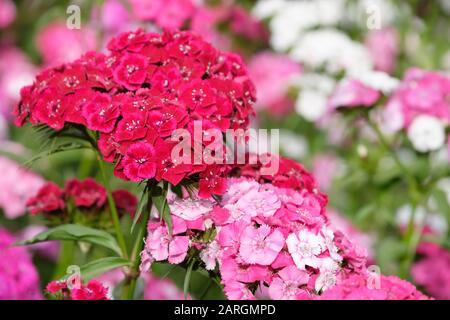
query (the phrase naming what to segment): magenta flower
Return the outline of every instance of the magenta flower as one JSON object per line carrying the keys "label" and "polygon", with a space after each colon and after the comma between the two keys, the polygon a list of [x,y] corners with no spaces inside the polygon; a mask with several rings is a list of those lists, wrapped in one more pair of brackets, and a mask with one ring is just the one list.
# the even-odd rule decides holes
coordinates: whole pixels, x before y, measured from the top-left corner
{"label": "magenta flower", "polygon": [[147,77],[148,59],[146,56],[138,54],[125,54],[121,59],[119,65],[115,68],[113,73],[114,79],[117,83],[123,86],[129,90],[135,90],[139,88],[143,84]]}
{"label": "magenta flower", "polygon": [[148,143],[144,142],[138,142],[129,147],[125,156],[123,160],[124,172],[125,174],[130,180],[138,182],[146,179],[150,179],[154,177],[156,172],[155,151],[152,145]]}
{"label": "magenta flower", "polygon": [[120,110],[118,106],[114,103],[112,98],[107,94],[100,93],[96,93],[92,99],[83,106],[82,113],[83,117],[86,119],[88,128],[92,130],[97,130],[104,133],[110,133],[114,129],[116,121],[120,115]]}

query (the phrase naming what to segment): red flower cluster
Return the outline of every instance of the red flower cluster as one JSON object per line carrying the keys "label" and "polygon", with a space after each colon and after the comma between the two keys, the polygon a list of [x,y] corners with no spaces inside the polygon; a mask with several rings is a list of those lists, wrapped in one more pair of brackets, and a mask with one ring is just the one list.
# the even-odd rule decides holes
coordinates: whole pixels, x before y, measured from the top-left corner
{"label": "red flower cluster", "polygon": [[194,121],[201,120],[204,129],[214,128],[224,132],[228,129],[246,128],[253,110],[252,106],[255,101],[255,89],[239,56],[219,51],[199,37],[189,32],[145,33],[142,29],[134,32],[124,33],[112,39],[108,45],[109,55],[91,52],[72,63],[44,71],[36,79],[35,84],[22,89],[20,102],[15,111],[17,125],[23,125],[26,120],[34,124],[44,124],[56,130],[61,130],[68,124],[77,124],[99,133],[98,146],[105,160],[116,163],[115,174],[124,179],[138,182],[147,179],[165,180],[175,185],[185,178],[200,174],[201,189],[208,188],[202,195],[223,193],[222,185],[207,180],[211,174],[225,176],[227,170],[219,170],[215,165],[178,163],[171,158],[171,150],[180,141],[172,141],[171,136],[175,129],[186,129],[192,132]]}
{"label": "red flower cluster", "polygon": [[[38,191],[37,195],[31,198],[26,203],[31,214],[35,215],[39,213],[53,214],[62,212],[66,209],[68,201],[72,201],[76,207],[83,208],[95,208],[100,209],[105,206],[107,197],[106,189],[92,178],[88,178],[82,181],[74,179],[67,181],[64,190],[52,182],[48,182]],[[126,190],[120,189],[113,192],[113,197],[115,201],[117,208],[133,215],[136,209],[138,200],[135,196]]]}
{"label": "red flower cluster", "polygon": [[313,194],[324,209],[328,202],[328,197],[320,191],[314,177],[300,164],[290,159],[282,157],[278,157],[275,155],[270,155],[271,161],[279,161],[279,168],[276,174],[270,175],[265,174],[261,169],[265,167],[271,167],[272,162],[267,163],[263,165],[260,161],[260,157],[257,164],[248,164],[240,168],[239,169],[239,175],[241,176],[253,178],[261,183],[270,183],[278,187],[292,189],[301,192],[305,190],[309,193]]}
{"label": "red flower cluster", "polygon": [[66,300],[109,300],[108,295],[108,289],[103,284],[96,280],[90,280],[86,285],[82,284],[78,287],[70,288],[66,281],[53,281],[48,284],[46,288],[46,292],[53,295],[58,298]]}

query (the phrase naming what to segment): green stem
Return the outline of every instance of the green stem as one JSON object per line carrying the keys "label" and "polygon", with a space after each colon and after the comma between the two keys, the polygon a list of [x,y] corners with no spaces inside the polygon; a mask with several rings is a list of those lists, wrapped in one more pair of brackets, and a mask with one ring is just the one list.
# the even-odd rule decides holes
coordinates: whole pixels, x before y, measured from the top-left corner
{"label": "green stem", "polygon": [[399,169],[400,169],[406,179],[408,187],[408,191],[412,206],[412,213],[408,223],[407,229],[403,238],[406,248],[406,253],[400,271],[400,276],[404,278],[408,276],[410,266],[414,260],[416,249],[421,237],[422,230],[417,230],[415,227],[415,218],[418,205],[421,197],[419,184],[414,176],[403,163],[395,151],[390,145],[378,126],[367,117],[367,121],[370,126],[375,132],[380,142],[383,146],[392,156]]}
{"label": "green stem", "polygon": [[150,216],[153,204],[152,199],[152,195],[154,186],[155,186],[154,182],[149,180],[147,183],[147,188],[143,191],[147,193],[148,197],[147,202],[147,208],[142,215],[142,219],[137,237],[136,237],[132,253],[132,259],[131,257],[132,265],[129,274],[128,274],[123,293],[123,298],[127,300],[131,300],[134,298],[137,280],[139,278],[140,272],[139,267],[141,263],[141,258],[140,254],[144,248],[144,241],[147,234],[147,226]]}
{"label": "green stem", "polygon": [[53,276],[52,279],[58,279],[62,277],[66,274],[66,270],[69,265],[70,265],[72,261],[75,244],[74,242],[70,241],[61,241],[60,244],[60,253],[57,265]]}
{"label": "green stem", "polygon": [[128,258],[127,248],[124,235],[122,231],[118,212],[112,194],[109,184],[109,181],[106,175],[105,167],[100,155],[97,156],[98,162],[102,177],[103,183],[107,192],[107,196],[108,202],[111,212],[111,214],[114,226],[117,239],[122,252],[122,256],[126,259]]}

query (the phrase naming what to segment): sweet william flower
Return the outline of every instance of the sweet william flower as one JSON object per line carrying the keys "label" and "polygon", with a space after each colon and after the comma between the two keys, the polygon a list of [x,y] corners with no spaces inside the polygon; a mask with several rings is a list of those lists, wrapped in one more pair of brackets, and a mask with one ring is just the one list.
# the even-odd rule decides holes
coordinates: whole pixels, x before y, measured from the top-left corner
{"label": "sweet william flower", "polygon": [[113,100],[109,95],[102,93],[96,93],[92,99],[83,106],[82,113],[83,117],[86,119],[88,128],[92,130],[97,130],[104,133],[110,133],[114,129],[116,121],[120,115],[120,110]]}
{"label": "sweet william flower", "polygon": [[439,149],[444,145],[445,141],[445,132],[444,127],[441,121],[434,117],[426,115],[420,115],[414,119],[409,128],[407,134],[409,139],[413,145],[414,149],[420,152],[426,152],[435,151]]}
{"label": "sweet william flower", "polygon": [[30,198],[27,202],[27,206],[31,214],[35,215],[42,212],[47,213],[64,209],[65,207],[64,198],[63,200],[64,191],[55,184],[51,182],[49,182],[40,189],[35,197]]}
{"label": "sweet william flower", "polygon": [[85,207],[91,207],[95,205],[98,208],[102,207],[106,201],[106,189],[102,185],[98,184],[93,178],[88,178],[83,181],[75,180],[77,179],[70,180],[66,183],[65,190],[66,196],[72,197],[76,206]]}
{"label": "sweet william flower", "polygon": [[15,246],[16,238],[8,231],[6,229],[0,228],[0,300],[37,300],[42,299],[39,287],[39,277],[36,269],[33,264],[31,256],[25,247]]}
{"label": "sweet william flower", "polygon": [[297,233],[290,234],[286,241],[289,251],[295,263],[299,269],[303,270],[307,266],[316,268],[320,266],[320,260],[318,257],[325,249],[325,244],[324,240],[321,236],[305,230],[302,230]]}
{"label": "sweet william flower", "polygon": [[123,161],[124,171],[125,174],[130,180],[138,182],[146,179],[150,179],[154,177],[156,172],[156,166],[154,158],[155,156],[155,152],[154,148],[151,144],[144,142],[139,142],[130,146],[130,148],[128,149]]}
{"label": "sweet william flower", "polygon": [[146,56],[139,54],[125,54],[120,60],[119,64],[114,70],[113,75],[116,82],[121,85],[127,89],[132,91],[138,89],[145,81],[147,76],[148,60]]}
{"label": "sweet william flower", "polygon": [[269,288],[269,295],[271,299],[278,300],[297,300],[299,295],[304,292],[300,287],[308,284],[309,276],[307,272],[300,270],[294,266],[284,267],[278,274],[278,277],[274,278]]}
{"label": "sweet william flower", "polygon": [[276,229],[272,231],[270,227],[266,225],[262,225],[257,229],[251,226],[247,227],[243,232],[240,239],[240,243],[239,254],[242,260],[250,264],[269,265],[275,260],[278,254],[284,246],[285,242],[285,239],[282,233]]}
{"label": "sweet william flower", "polygon": [[96,280],[90,280],[87,285],[83,285],[79,288],[73,288],[70,295],[72,300],[108,300],[108,290],[103,284]]}
{"label": "sweet william flower", "polygon": [[166,226],[160,226],[153,230],[149,230],[149,234],[146,243],[145,250],[157,261],[162,261],[167,259],[169,263],[178,264],[182,262],[186,256],[189,242],[188,237],[184,236],[177,236],[169,237],[168,231]]}
{"label": "sweet william flower", "polygon": [[119,189],[114,191],[113,190],[112,194],[114,201],[118,209],[124,210],[127,214],[130,214],[133,218],[138,204],[138,200],[135,195],[124,189]]}

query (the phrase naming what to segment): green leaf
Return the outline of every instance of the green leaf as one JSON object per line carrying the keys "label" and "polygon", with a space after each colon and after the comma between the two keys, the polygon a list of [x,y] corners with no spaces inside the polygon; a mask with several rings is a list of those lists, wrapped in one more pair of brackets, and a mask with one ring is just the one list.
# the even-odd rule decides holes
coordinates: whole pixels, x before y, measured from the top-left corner
{"label": "green leaf", "polygon": [[130,233],[133,233],[134,229],[135,229],[136,225],[140,218],[146,206],[147,202],[147,195],[144,189],[144,192],[143,192],[140,200],[134,217],[133,220],[131,228]]}
{"label": "green leaf", "polygon": [[[128,260],[118,257],[105,257],[107,258],[102,258],[88,263],[80,267],[81,276],[83,280],[87,281],[100,275],[110,270],[126,266],[130,266],[130,262]],[[65,278],[69,276],[68,274]]]}
{"label": "green leaf", "polygon": [[61,240],[82,241],[102,246],[111,249],[119,255],[121,255],[121,251],[117,242],[113,236],[107,232],[80,225],[72,224],[66,224],[48,230],[37,235],[31,239],[18,242],[17,245],[29,245],[41,242],[53,240]]}
{"label": "green leaf", "polygon": [[47,157],[51,155],[63,152],[77,150],[90,148],[87,146],[82,144],[76,143],[70,142],[72,143],[66,143],[53,146],[48,150],[44,151],[40,153],[23,163],[24,166],[29,166],[36,161],[41,159],[42,158]]}
{"label": "green leaf", "polygon": [[184,283],[183,287],[185,300],[187,300],[187,298],[189,291],[190,281],[193,268],[195,261],[196,260],[192,260],[191,263],[190,263],[185,275]]}
{"label": "green leaf", "polygon": [[439,189],[435,189],[432,193],[432,195],[441,214],[445,216],[446,217],[449,222],[450,220],[450,204],[449,204],[447,199],[447,195],[443,190]]}
{"label": "green leaf", "polygon": [[164,195],[156,197],[153,198],[153,202],[158,210],[160,214],[161,219],[166,223],[168,230],[169,236],[172,236],[173,226],[172,216],[171,215],[170,208],[167,204],[167,202],[166,198]]}

